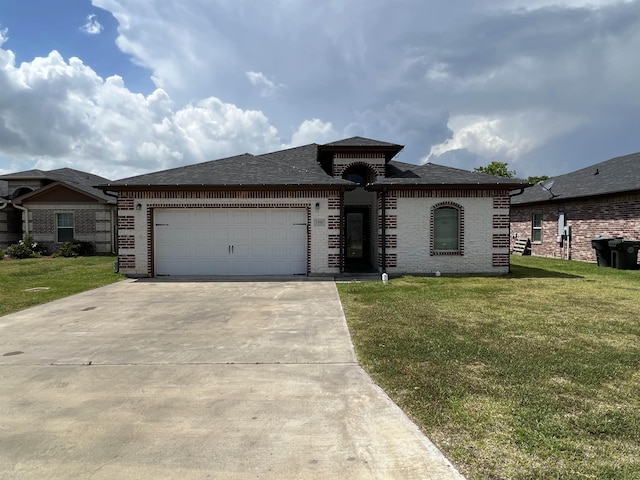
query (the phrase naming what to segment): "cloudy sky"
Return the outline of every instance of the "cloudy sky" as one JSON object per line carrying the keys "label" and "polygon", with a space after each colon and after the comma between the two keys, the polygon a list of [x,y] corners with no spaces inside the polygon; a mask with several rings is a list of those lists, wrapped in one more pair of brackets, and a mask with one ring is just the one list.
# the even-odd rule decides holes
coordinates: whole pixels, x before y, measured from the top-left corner
{"label": "cloudy sky", "polygon": [[561,174],[640,149],[640,1],[578,0],[60,0],[0,0],[0,173],[68,166],[116,179],[136,174],[248,152],[256,154],[314,142],[325,143],[356,135],[406,145],[398,159],[409,163],[432,162],[471,170],[492,161],[504,161],[520,176]]}

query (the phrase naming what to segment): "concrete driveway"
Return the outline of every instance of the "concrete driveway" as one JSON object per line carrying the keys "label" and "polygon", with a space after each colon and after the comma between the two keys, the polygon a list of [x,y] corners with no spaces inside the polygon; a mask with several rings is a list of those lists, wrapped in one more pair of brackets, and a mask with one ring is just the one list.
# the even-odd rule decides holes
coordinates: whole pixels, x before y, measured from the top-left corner
{"label": "concrete driveway", "polygon": [[357,365],[334,282],[329,281],[203,282],[128,280],[0,318],[0,479],[208,479],[458,479],[462,478],[421,432]]}

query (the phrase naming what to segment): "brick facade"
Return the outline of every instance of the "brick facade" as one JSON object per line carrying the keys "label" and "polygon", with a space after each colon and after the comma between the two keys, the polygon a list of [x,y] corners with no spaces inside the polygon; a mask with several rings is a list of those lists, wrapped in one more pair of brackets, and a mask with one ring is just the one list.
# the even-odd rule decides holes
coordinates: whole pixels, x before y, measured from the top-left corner
{"label": "brick facade", "polygon": [[372,154],[366,155],[355,153],[353,154],[339,153],[334,155],[333,160],[332,172],[334,177],[341,177],[348,168],[355,166],[363,166],[372,171],[375,176],[385,176],[386,167],[386,163],[384,154]]}
{"label": "brick facade", "polygon": [[[509,205],[504,199],[509,197],[503,190],[450,190],[392,190],[386,193],[384,246],[386,268],[389,273],[432,273],[439,271],[445,274],[468,273],[503,274],[509,271]],[[119,247],[119,261],[120,271],[131,276],[153,276],[153,213],[155,209],[168,208],[306,208],[308,213],[307,270],[309,274],[338,274],[342,263],[340,246],[342,222],[340,215],[340,191],[238,191],[171,191],[121,192],[118,203]],[[431,248],[432,208],[444,204],[453,205],[460,209],[461,253],[454,255],[433,255]],[[363,192],[351,192],[344,206],[371,205],[372,264],[382,268],[382,210],[381,193]]]}
{"label": "brick facade", "polygon": [[[627,239],[640,240],[640,193],[628,195],[613,195],[605,197],[530,205],[512,205],[511,210],[511,240],[512,246],[517,238],[532,238],[532,219],[534,213],[542,213],[542,238],[540,242],[532,242],[532,255],[561,258],[567,258],[584,261],[595,262],[596,256],[591,244],[592,239],[598,237],[623,237]],[[570,245],[566,242],[558,243],[558,222],[561,211],[565,213],[565,224],[571,226],[572,236]]]}
{"label": "brick facade", "polygon": [[113,222],[115,218],[114,206],[106,204],[89,204],[85,205],[71,204],[35,204],[29,206],[27,225],[23,225],[22,230],[27,233],[37,242],[46,247],[50,253],[57,252],[62,244],[57,239],[57,230],[56,219],[58,213],[71,213],[73,217],[73,239],[89,242],[94,245],[96,253],[112,253],[114,249],[114,235]]}
{"label": "brick facade", "polygon": [[304,208],[308,211],[307,227],[308,245],[307,272],[321,274],[338,273],[340,264],[339,233],[332,234],[332,241],[328,241],[330,231],[340,231],[340,216],[335,214],[336,206],[339,210],[339,193],[334,191],[238,191],[223,191],[121,192],[118,205],[123,207],[118,211],[118,224],[123,226],[126,233],[120,236],[119,253],[119,266],[121,272],[131,276],[153,276],[153,210],[164,208],[228,208],[232,209],[245,208]]}
{"label": "brick facade", "polygon": [[[452,190],[391,190],[387,192],[385,205],[392,212],[389,216],[392,220],[387,222],[387,237],[393,239],[386,242],[386,254],[388,273],[434,273],[438,271],[444,274],[469,273],[492,274],[504,274],[509,272],[509,199],[507,191],[498,189],[492,190]],[[432,233],[433,229],[433,210],[440,206],[453,206],[459,210],[460,230],[460,242],[459,251],[434,254]],[[378,207],[381,215],[381,202],[379,198]]]}

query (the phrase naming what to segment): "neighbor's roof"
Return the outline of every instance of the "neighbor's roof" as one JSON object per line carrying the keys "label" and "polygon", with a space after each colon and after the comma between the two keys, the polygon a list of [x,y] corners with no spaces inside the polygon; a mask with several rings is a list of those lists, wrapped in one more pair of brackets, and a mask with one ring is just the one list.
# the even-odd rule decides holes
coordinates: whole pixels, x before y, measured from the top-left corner
{"label": "neighbor's roof", "polygon": [[636,191],[640,191],[640,152],[611,159],[573,172],[546,180],[543,185],[549,186],[553,180],[551,188],[546,189],[540,184],[527,188],[522,195],[514,196],[511,201],[512,205],[545,202],[551,201],[556,202],[570,199]]}
{"label": "neighbor's roof", "polygon": [[84,192],[90,195],[101,198],[109,203],[115,203],[115,199],[94,186],[108,182],[109,179],[89,173],[69,168],[61,168],[47,171],[35,169],[8,174],[0,176],[0,180],[12,181],[27,180],[48,180],[68,184],[76,189]]}

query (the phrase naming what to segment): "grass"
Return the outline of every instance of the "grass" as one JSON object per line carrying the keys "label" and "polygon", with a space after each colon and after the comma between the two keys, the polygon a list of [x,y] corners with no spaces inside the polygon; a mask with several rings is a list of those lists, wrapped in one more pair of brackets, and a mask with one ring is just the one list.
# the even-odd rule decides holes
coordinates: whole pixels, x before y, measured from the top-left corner
{"label": "grass", "polygon": [[468,479],[640,479],[640,271],[626,271],[599,267],[587,263],[530,257],[513,257],[512,273],[504,277],[405,277],[392,280],[386,288],[381,282],[338,284],[339,291],[360,362],[370,375],[414,420]]}
{"label": "grass", "polygon": [[[33,259],[11,260],[0,260],[0,316],[77,293],[95,288],[120,280],[124,277],[113,272],[113,264],[116,256],[92,256],[88,257],[69,258],[59,257],[55,258],[47,257]],[[37,289],[32,292],[28,289]]]}

